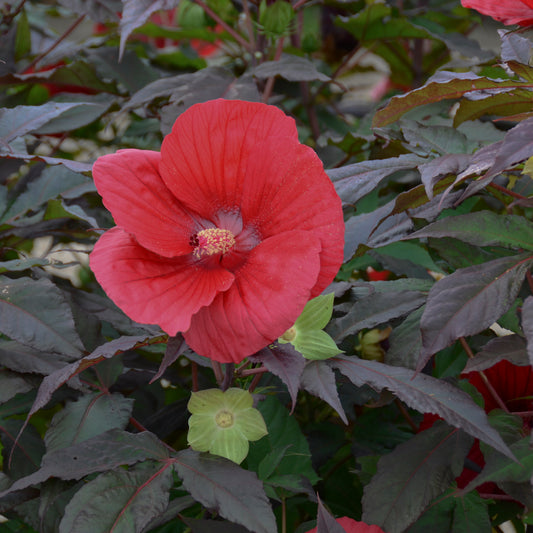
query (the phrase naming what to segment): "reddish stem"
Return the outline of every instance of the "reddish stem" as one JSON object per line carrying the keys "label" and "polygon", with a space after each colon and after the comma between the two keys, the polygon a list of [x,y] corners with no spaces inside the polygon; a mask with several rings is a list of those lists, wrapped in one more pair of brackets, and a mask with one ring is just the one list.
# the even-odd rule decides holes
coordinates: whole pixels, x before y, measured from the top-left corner
{"label": "reddish stem", "polygon": [[[486,375],[482,370],[478,372],[489,392],[500,408],[509,414],[509,410],[492,385]],[[474,354],[471,349],[468,345],[464,337],[460,337],[459,340],[463,348],[467,354],[470,359],[475,358]]]}
{"label": "reddish stem", "polygon": [[46,50],[41,54],[36,57],[26,68],[24,71],[25,73],[32,70],[35,65],[48,54],[52,51],[69,35],[79,26],[84,19],[86,15],[84,13]]}

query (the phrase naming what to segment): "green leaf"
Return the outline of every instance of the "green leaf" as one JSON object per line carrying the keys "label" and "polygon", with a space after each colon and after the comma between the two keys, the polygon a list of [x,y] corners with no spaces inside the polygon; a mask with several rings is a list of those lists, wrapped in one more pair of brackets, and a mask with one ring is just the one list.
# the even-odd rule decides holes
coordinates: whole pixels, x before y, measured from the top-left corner
{"label": "green leaf", "polygon": [[444,497],[439,497],[429,506],[416,523],[407,529],[406,533],[440,533],[485,533],[491,530],[491,522],[489,512],[489,500],[480,497],[476,491],[465,495],[457,495],[453,492],[448,494]]}
{"label": "green leaf", "polygon": [[18,61],[22,59],[31,52],[31,33],[26,12],[23,8],[17,21],[15,41],[15,59]]}
{"label": "green leaf", "polygon": [[269,5],[263,0],[260,5],[259,14],[259,21],[262,31],[268,36],[274,38],[278,38],[285,35],[294,16],[294,11],[292,5],[284,0],[277,0]]}
{"label": "green leaf", "polygon": [[385,388],[392,392],[410,407],[421,412],[429,412],[439,415],[451,425],[458,427],[473,436],[488,444],[508,457],[515,458],[499,434],[489,423],[485,413],[471,398],[468,394],[444,381],[400,367],[394,367],[373,361],[362,360],[356,357],[338,356],[329,360],[328,363],[350,379],[353,384],[357,386],[369,385],[376,390],[380,391]]}
{"label": "green leaf", "polygon": [[433,354],[448,346],[460,337],[475,334],[487,328],[501,317],[512,305],[522,285],[526,273],[533,263],[532,254],[522,254],[514,256],[500,258],[480,265],[476,265],[459,270],[437,282],[430,291],[424,313],[421,320],[421,327],[423,345],[417,369],[421,369]]}
{"label": "green leaf", "polygon": [[314,330],[312,331],[308,331],[298,332],[296,338],[293,342],[294,347],[307,359],[314,360],[324,360],[343,352],[337,346],[334,340],[323,330]]}
{"label": "green leaf", "polygon": [[405,443],[398,445],[392,453],[382,456],[378,463],[378,469],[376,474],[365,488],[363,500],[363,521],[380,526],[389,533],[400,533],[418,517],[429,502],[444,491],[462,470],[464,460],[472,445],[473,439],[462,432],[442,423],[436,423],[433,427],[420,433]]}
{"label": "green leaf", "polygon": [[302,313],[296,321],[295,326],[298,331],[315,330],[321,330],[326,326],[331,318],[333,307],[334,293],[331,293],[319,296],[314,298],[307,303]]}
{"label": "green leaf", "polygon": [[0,331],[11,338],[34,349],[67,355],[70,359],[77,359],[84,349],[75,328],[71,309],[62,292],[50,281],[46,279],[35,281],[28,278],[23,278],[12,280],[0,276]]}
{"label": "green leaf", "polygon": [[251,444],[247,461],[250,469],[257,471],[264,457],[272,453],[276,454],[281,450],[286,450],[285,456],[279,463],[275,471],[276,475],[294,474],[307,477],[312,484],[316,483],[318,478],[312,466],[309,446],[295,418],[290,416],[288,410],[274,397],[268,397],[263,401],[259,403],[258,408],[261,412],[268,428],[269,434],[261,440]]}
{"label": "green leaf", "polygon": [[47,452],[49,452],[73,445],[93,437],[111,429],[125,429],[130,417],[134,402],[133,398],[125,398],[119,393],[112,394],[95,393],[84,395],[75,402],[70,403],[53,417],[48,430],[45,435],[45,441]]}
{"label": "green leaf", "polygon": [[502,215],[489,211],[479,211],[469,214],[447,217],[430,224],[424,228],[409,235],[404,240],[409,239],[434,237],[438,238],[451,237],[473,245],[482,246],[488,246],[497,245],[517,249],[533,250],[533,223],[522,216],[514,215]]}
{"label": "green leaf", "polygon": [[518,461],[512,461],[507,457],[494,453],[488,453],[484,454],[486,463],[481,473],[472,480],[462,491],[467,493],[483,483],[490,481],[498,483],[505,482],[512,482],[517,483],[530,481],[533,473],[533,456],[531,449],[530,437],[528,436],[511,445],[510,449]]}
{"label": "green leaf", "polygon": [[184,488],[190,493],[192,497],[207,508],[217,511],[220,515],[229,520],[244,526],[255,533],[276,533],[277,529],[275,518],[261,483],[254,473],[243,469],[231,461],[222,458],[199,453],[192,450],[182,450],[176,454],[174,466],[177,474],[182,480]]}
{"label": "green leaf", "polygon": [[79,533],[141,533],[150,521],[166,510],[169,500],[169,491],[173,484],[171,464],[152,463],[148,462],[134,466],[128,470],[119,470],[107,472],[90,481],[77,492],[67,506],[59,527],[59,533],[71,533],[75,531]]}

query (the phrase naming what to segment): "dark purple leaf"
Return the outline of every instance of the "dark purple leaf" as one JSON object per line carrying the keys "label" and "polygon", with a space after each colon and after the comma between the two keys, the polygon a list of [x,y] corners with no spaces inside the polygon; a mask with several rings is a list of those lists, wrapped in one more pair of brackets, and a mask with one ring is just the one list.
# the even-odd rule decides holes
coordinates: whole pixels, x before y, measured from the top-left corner
{"label": "dark purple leaf", "polygon": [[183,521],[191,528],[191,533],[249,533],[249,530],[240,525],[225,521],[221,521],[187,518],[189,517],[183,517]]}
{"label": "dark purple leaf", "polygon": [[280,344],[276,342],[249,357],[249,360],[254,363],[261,363],[271,372],[282,380],[286,385],[292,400],[292,409],[294,409],[296,403],[297,395],[303,370],[307,360],[290,344]]}
{"label": "dark purple leaf", "polygon": [[146,525],[154,518],[166,510],[169,500],[169,492],[173,484],[171,463],[165,464],[146,462],[129,469],[106,472],[84,485],[74,496],[67,505],[59,527],[59,533],[69,533],[75,531],[89,531],[93,533],[141,533]]}
{"label": "dark purple leaf", "polygon": [[209,85],[212,87],[204,87],[204,90],[208,88],[214,90],[228,87],[235,79],[234,75],[229,71],[221,67],[208,67],[194,73],[180,74],[175,76],[160,78],[150,83],[132,95],[132,96],[122,109],[125,110],[134,109],[149,103],[158,98],[174,96],[175,102],[179,102],[188,92],[193,92],[196,86],[200,84]]}
{"label": "dark purple leaf", "polygon": [[512,454],[497,431],[489,424],[486,413],[474,402],[468,394],[444,381],[400,367],[394,367],[373,361],[362,360],[356,357],[339,356],[329,360],[330,364],[346,376],[357,386],[362,386],[366,384],[379,391],[385,388],[389,390],[410,407],[419,411],[437,414],[450,424],[461,429],[488,444],[505,455],[514,459]]}
{"label": "dark purple leaf", "polygon": [[477,100],[462,100],[454,116],[454,126],[458,126],[467,121],[473,121],[488,115],[489,116],[497,115],[506,117],[531,112],[531,90],[525,89],[517,89],[509,93],[499,93]]}
{"label": "dark purple leaf", "polygon": [[11,279],[0,276],[0,329],[1,333],[22,344],[39,351],[63,354],[72,360],[80,356],[84,348],[75,328],[72,312],[69,305],[60,289],[47,279],[34,280],[27,278]]}
{"label": "dark purple leaf", "polygon": [[325,361],[309,361],[305,366],[301,379],[301,386],[310,393],[320,398],[326,402],[337,412],[344,423],[348,424],[347,418],[339,398],[334,372]]}
{"label": "dark purple leaf", "polygon": [[55,117],[48,121],[40,127],[34,129],[34,134],[48,134],[61,133],[65,131],[70,131],[90,124],[104,114],[115,101],[115,97],[107,94],[100,94],[93,96],[84,95],[83,100],[76,101],[76,105],[66,110],[62,114]]}
{"label": "dark purple leaf", "polygon": [[14,341],[0,341],[0,361],[2,365],[12,370],[23,373],[33,373],[47,375],[52,373],[64,367],[66,362],[72,361],[70,357],[59,354],[47,354],[40,351],[23,345]]}
{"label": "dark purple leaf", "polygon": [[43,455],[45,451],[45,447],[41,437],[35,428],[32,425],[18,440],[15,436],[19,433],[23,423],[19,420],[8,419],[4,420],[0,419],[0,435],[2,446],[3,472],[11,478],[11,480],[16,480],[32,474],[38,469]]}
{"label": "dark purple leaf", "polygon": [[247,471],[230,461],[222,458],[205,454],[200,454],[191,450],[182,450],[176,454],[176,460],[174,467],[178,475],[182,480],[184,488],[190,493],[192,497],[207,508],[215,510],[226,519],[244,526],[254,533],[276,533],[277,529],[275,518],[261,483],[253,472]]}
{"label": "dark purple leaf", "polygon": [[126,42],[130,34],[137,28],[143,25],[155,11],[172,9],[179,4],[179,0],[123,0],[123,8],[122,17],[120,23],[120,32],[121,34],[119,50],[119,57],[122,57],[125,49]]}
{"label": "dark purple leaf", "polygon": [[[143,345],[149,338],[146,334],[143,336],[125,336],[106,343],[95,350],[89,355],[71,364],[65,366],[59,370],[45,377],[40,385],[38,393],[34,403],[28,415],[28,420],[38,410],[46,405],[52,396],[53,392],[73,377],[102,360],[112,357],[117,354],[134,348],[138,345]],[[157,341],[160,337],[155,337],[150,339],[152,342]],[[165,337],[161,336],[161,341]]]}
{"label": "dark purple leaf", "polygon": [[529,362],[533,367],[533,296],[529,296],[524,302],[522,306],[522,328],[526,337],[527,341],[527,354],[529,358]]}
{"label": "dark purple leaf", "polygon": [[516,215],[500,215],[490,211],[478,211],[472,213],[447,217],[437,221],[410,235],[405,239],[433,237],[437,238],[450,237],[478,246],[489,246],[494,245],[505,246],[518,249],[533,249],[533,224],[523,217]]}
{"label": "dark purple leaf", "polygon": [[432,77],[427,84],[404,95],[393,97],[388,104],[374,115],[373,126],[378,127],[386,126],[394,122],[407,112],[426,104],[433,103],[448,99],[457,99],[466,94],[487,89],[498,90],[527,86],[525,83],[508,80],[504,81],[480,77],[470,72],[464,73],[447,72],[441,71]]}
{"label": "dark purple leaf", "polygon": [[422,369],[432,355],[451,344],[460,337],[475,334],[487,328],[503,315],[513,303],[522,285],[526,273],[533,263],[532,254],[522,254],[514,256],[500,258],[492,261],[458,270],[437,282],[430,291],[424,313],[421,320],[422,341],[423,345],[417,369]]}
{"label": "dark purple leaf", "polygon": [[328,82],[331,78],[317,70],[316,66],[308,59],[298,56],[290,54],[282,54],[278,60],[264,62],[254,69],[253,73],[256,77],[265,79],[271,77],[280,76],[288,81],[298,82],[301,81],[317,81]]}
{"label": "dark purple leaf", "polygon": [[500,149],[493,164],[485,177],[489,176],[494,177],[506,169],[514,167],[517,164],[527,159],[533,155],[533,117],[521,122],[507,133],[504,138]]}
{"label": "dark purple leaf", "polygon": [[188,347],[181,334],[177,334],[176,336],[169,338],[161,364],[156,374],[149,382],[152,383],[161,377],[168,367],[178,359],[178,358]]}
{"label": "dark purple leaf", "polygon": [[516,365],[526,365],[530,364],[528,357],[525,339],[518,335],[507,335],[502,337],[498,337],[491,340],[476,354],[474,358],[469,359],[463,371],[465,373],[484,370],[505,359]]}
{"label": "dark purple leaf", "polygon": [[152,434],[148,432],[134,434],[119,430],[111,430],[80,443],[45,454],[42,459],[41,468],[36,472],[18,480],[7,490],[0,494],[0,498],[9,492],[17,491],[42,482],[52,477],[68,480],[81,478],[92,473],[113,469],[123,465],[129,465],[148,459],[164,462],[168,461],[168,449]]}
{"label": "dark purple leaf", "polygon": [[[22,394],[33,389],[33,385],[22,376],[5,368],[0,368],[0,405],[5,403],[19,393]],[[1,355],[0,360],[1,362]]]}
{"label": "dark purple leaf", "polygon": [[378,463],[377,471],[369,484],[365,487],[363,501],[363,521],[378,525],[389,533],[401,533],[414,522],[428,504],[448,488],[451,483],[463,470],[464,460],[472,445],[473,439],[464,433],[443,423],[436,423],[433,427],[416,435],[408,441],[397,446],[392,453],[382,456]]}
{"label": "dark purple leaf", "polygon": [[355,334],[366,328],[371,328],[387,322],[392,319],[406,315],[424,304],[427,297],[425,293],[418,291],[401,290],[396,292],[377,292],[365,298],[358,300],[357,302],[345,316],[334,319],[328,328],[328,331],[337,344],[348,336]]}
{"label": "dark purple leaf", "polygon": [[380,183],[382,179],[400,171],[416,169],[418,165],[426,160],[412,154],[403,154],[395,158],[381,159],[361,162],[335,169],[328,170],[327,173],[334,183],[337,192],[341,198],[344,204],[354,204],[363,197],[374,189]]}
{"label": "dark purple leaf", "polygon": [[425,308],[426,307],[422,306],[409,314],[402,323],[394,328],[388,340],[389,346],[385,354],[385,363],[394,366],[401,366],[415,370],[422,344],[420,329],[420,320]]}
{"label": "dark purple leaf", "polygon": [[533,155],[533,117],[520,122],[517,126],[508,131],[501,143],[493,163],[485,174],[482,179],[471,182],[459,200],[460,202],[476,193],[490,183],[499,174],[507,169],[510,169]]}
{"label": "dark purple leaf", "polygon": [[430,201],[433,197],[433,188],[436,183],[449,174],[457,175],[465,169],[470,161],[471,156],[464,154],[447,154],[436,158],[427,163],[419,164],[418,169],[421,176],[421,180],[424,185],[427,196]]}
{"label": "dark purple leaf", "polygon": [[364,249],[371,235],[383,220],[393,212],[395,205],[394,200],[378,208],[371,212],[351,217],[345,222],[345,235],[344,260],[347,261],[357,252],[358,254],[360,247]]}
{"label": "dark purple leaf", "polygon": [[502,60],[506,62],[513,61],[517,61],[522,64],[527,65],[530,59],[532,50],[532,43],[527,37],[523,36],[518,32],[500,30],[501,44],[501,54]]}
{"label": "dark purple leaf", "polygon": [[18,106],[14,108],[5,108],[0,110],[0,142],[7,144],[12,140],[34,131],[42,127],[49,122],[69,110],[83,104],[76,102],[65,103],[49,102],[39,106]]}
{"label": "dark purple leaf", "polygon": [[316,533],[345,533],[344,529],[326,509],[318,497],[317,520],[317,529]]}
{"label": "dark purple leaf", "polygon": [[89,16],[94,22],[105,22],[109,21],[114,22],[119,22],[119,14],[122,9],[122,3],[118,0],[59,0],[59,3],[74,13],[78,15],[84,14]]}
{"label": "dark purple leaf", "polygon": [[29,183],[25,191],[17,195],[14,201],[5,212],[1,215],[0,220],[7,223],[15,223],[24,214],[30,210],[35,211],[49,201],[58,197],[68,197],[72,192],[77,190],[81,187],[85,190],[92,190],[94,186],[91,179],[78,172],[74,172],[63,165],[58,167],[46,167],[38,177]]}
{"label": "dark purple leaf", "polygon": [[26,161],[43,161],[50,165],[63,165],[71,170],[75,172],[89,172],[92,168],[92,164],[60,158],[44,156],[36,154],[32,155],[27,153],[16,150],[11,150],[8,145],[8,150],[0,144],[0,158],[19,159]]}
{"label": "dark purple leaf", "polygon": [[55,414],[45,435],[45,443],[48,452],[74,445],[88,439],[112,429],[125,429],[131,416],[134,400],[130,398],[126,398],[119,393],[107,394],[98,392],[80,397],[77,401],[69,403],[62,410]]}

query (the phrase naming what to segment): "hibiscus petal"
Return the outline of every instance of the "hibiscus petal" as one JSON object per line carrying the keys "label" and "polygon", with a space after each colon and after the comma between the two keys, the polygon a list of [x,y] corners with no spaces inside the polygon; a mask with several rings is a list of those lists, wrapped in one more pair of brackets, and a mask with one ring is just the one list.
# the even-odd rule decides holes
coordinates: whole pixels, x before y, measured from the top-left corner
{"label": "hibiscus petal", "polygon": [[189,239],[195,228],[195,222],[164,184],[159,174],[158,168],[161,157],[159,152],[143,150],[128,149],[100,157],[95,163],[93,169],[94,181],[106,207],[112,214],[116,223],[135,236],[138,242],[147,249],[166,257],[171,257],[190,253]]}
{"label": "hibiscus petal", "polygon": [[133,320],[143,323],[160,325],[164,331],[172,335],[189,328],[191,316],[204,306],[209,305],[220,291],[226,291],[233,283],[234,275],[228,271],[221,268],[203,268],[189,256],[166,258],[153,253],[139,245],[132,236],[116,226],[101,236],[90,256],[90,265],[99,283],[111,299]]}
{"label": "hibiscus petal", "polygon": [[179,116],[170,134],[165,137],[162,145],[160,170],[167,187],[189,208],[207,218],[219,211],[238,210],[242,195],[242,184],[245,177],[245,169],[249,155],[257,143],[269,137],[286,137],[297,140],[297,132],[294,121],[277,108],[258,103],[224,100],[220,99],[193,106]]}
{"label": "hibiscus petal", "polygon": [[320,241],[310,232],[294,231],[272,237],[262,242],[250,252],[247,262],[235,272],[235,282],[228,291],[218,294],[211,305],[202,308],[192,317],[190,329],[184,333],[185,340],[197,353],[222,362],[238,362],[269,344],[284,333],[297,319],[310,297],[320,269]]}
{"label": "hibiscus petal", "polygon": [[462,0],[461,4],[465,7],[474,9],[483,14],[487,15],[508,25],[515,24],[526,25],[533,24],[533,0],[521,0],[517,2],[516,0]]}
{"label": "hibiscus petal", "polygon": [[241,210],[244,224],[256,227],[263,238],[293,230],[308,230],[321,240],[322,250],[320,255],[321,271],[316,284],[312,291],[312,297],[320,294],[333,280],[343,262],[344,228],[342,206],[341,201],[324,169],[321,161],[311,148],[289,139],[270,139],[258,145],[252,154],[247,168]]}

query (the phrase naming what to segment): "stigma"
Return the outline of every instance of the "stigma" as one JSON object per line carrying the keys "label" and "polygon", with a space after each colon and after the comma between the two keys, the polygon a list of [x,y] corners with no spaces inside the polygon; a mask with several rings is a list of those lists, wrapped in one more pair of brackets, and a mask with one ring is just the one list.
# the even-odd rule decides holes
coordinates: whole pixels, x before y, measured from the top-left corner
{"label": "stigma", "polygon": [[215,228],[208,228],[201,231],[191,237],[190,242],[191,246],[194,246],[193,254],[196,258],[200,258],[204,256],[209,256],[217,254],[223,254],[232,249],[235,244],[235,239],[233,234],[230,230]]}

